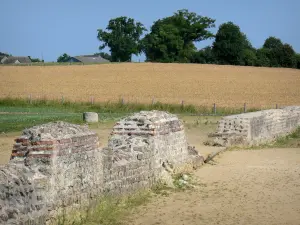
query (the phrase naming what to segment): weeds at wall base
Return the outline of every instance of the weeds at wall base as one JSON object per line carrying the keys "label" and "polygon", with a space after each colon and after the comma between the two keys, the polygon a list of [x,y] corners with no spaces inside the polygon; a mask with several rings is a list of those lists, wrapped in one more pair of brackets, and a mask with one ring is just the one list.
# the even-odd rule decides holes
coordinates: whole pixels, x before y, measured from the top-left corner
{"label": "weeds at wall base", "polygon": [[[56,224],[59,225],[94,225],[98,224],[105,225],[119,225],[123,224],[122,222],[129,220],[128,215],[139,206],[143,205],[150,201],[152,197],[157,195],[164,196],[169,196],[173,192],[182,191],[191,189],[192,186],[188,185],[183,185],[179,184],[182,174],[175,174],[173,177],[174,188],[167,186],[164,182],[159,182],[150,189],[140,191],[133,194],[121,196],[117,197],[110,195],[103,196],[98,199],[85,210],[80,212],[76,211],[66,214],[65,210],[62,211],[62,214],[57,217]],[[190,181],[191,185],[193,183],[191,175],[189,174]]]}
{"label": "weeds at wall base", "polygon": [[254,146],[235,146],[229,147],[225,150],[233,151],[242,150],[258,150],[270,148],[296,148],[294,147],[299,148],[300,146],[300,127],[298,127],[295,131],[285,136],[280,137],[276,138],[276,140],[272,142],[258,145]]}

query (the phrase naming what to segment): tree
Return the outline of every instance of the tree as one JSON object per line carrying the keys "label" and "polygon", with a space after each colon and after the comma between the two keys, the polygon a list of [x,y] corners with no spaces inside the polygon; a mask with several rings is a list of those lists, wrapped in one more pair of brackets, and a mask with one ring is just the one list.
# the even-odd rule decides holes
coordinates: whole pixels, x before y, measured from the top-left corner
{"label": "tree", "polygon": [[143,24],[139,22],[135,22],[135,20],[131,18],[123,17],[118,17],[110,20],[108,25],[105,29],[109,31],[108,32],[98,28],[98,34],[97,39],[104,43],[99,47],[100,51],[106,47],[110,47],[111,56],[111,60],[114,62],[122,61],[121,62],[131,61],[132,54],[138,55],[141,51],[140,38],[146,29]]}
{"label": "tree", "polygon": [[257,57],[255,65],[261,67],[270,67],[270,61],[269,57],[271,49],[270,51],[270,49],[262,48],[260,49],[258,49],[256,53],[256,59]]}
{"label": "tree", "polygon": [[296,60],[296,68],[299,69],[300,69],[300,54],[296,54],[295,56]]}
{"label": "tree", "polygon": [[39,58],[31,58],[29,55],[28,57],[30,58],[31,62],[35,63],[36,62],[44,62],[44,60],[40,60]]}
{"label": "tree", "polygon": [[278,49],[283,46],[283,44],[281,40],[280,39],[273,36],[271,36],[265,40],[263,47],[264,48],[272,50],[273,49]]}
{"label": "tree", "polygon": [[103,52],[99,52],[101,53],[97,53],[93,54],[96,56],[100,56],[105,59],[109,61],[112,61],[111,55],[107,53]]}
{"label": "tree", "polygon": [[253,49],[245,34],[241,32],[239,26],[238,26],[231,22],[228,22],[221,25],[218,30],[215,40],[213,44],[213,52],[220,64],[243,65],[245,65],[245,53],[249,55],[249,51],[246,51],[246,49]]}
{"label": "tree", "polygon": [[58,57],[57,62],[66,62],[70,60],[71,57],[67,54],[65,52],[64,54]]}
{"label": "tree", "polygon": [[291,45],[287,44],[284,44],[280,49],[279,59],[279,63],[281,67],[294,68],[298,67],[297,66],[297,63],[296,54],[294,50]]}
{"label": "tree", "polygon": [[245,66],[255,66],[257,61],[256,51],[253,49],[248,48],[243,51],[243,61]]}
{"label": "tree", "polygon": [[10,55],[6,53],[0,52],[0,56],[6,57],[4,56],[10,56]]}
{"label": "tree", "polygon": [[207,17],[200,16],[193,12],[189,12],[187,9],[183,9],[177,11],[174,15],[155,21],[151,28],[151,32],[144,37],[143,42],[143,50],[146,56],[146,61],[159,62],[190,62],[193,55],[196,50],[194,43],[214,37],[213,33],[212,33],[207,29],[214,27],[215,20]]}
{"label": "tree", "polygon": [[275,37],[271,36],[272,37],[267,38],[264,43],[263,48],[269,50],[268,53],[268,57],[270,62],[270,66],[273,67],[279,67],[280,65],[280,59],[281,57],[283,44],[281,40]]}
{"label": "tree", "polygon": [[217,62],[214,55],[213,54],[211,45],[206,47],[194,53],[192,58],[191,61],[193,63],[210,64],[216,64]]}

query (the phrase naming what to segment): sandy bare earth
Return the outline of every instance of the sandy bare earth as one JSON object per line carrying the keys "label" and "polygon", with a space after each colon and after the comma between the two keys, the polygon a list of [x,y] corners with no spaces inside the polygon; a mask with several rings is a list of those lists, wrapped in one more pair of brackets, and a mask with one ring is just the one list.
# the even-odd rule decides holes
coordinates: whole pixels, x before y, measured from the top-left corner
{"label": "sandy bare earth", "polygon": [[239,224],[244,225],[248,224],[267,225],[300,225],[300,149],[294,149],[280,149],[237,151],[231,151],[225,152],[215,158],[216,165],[206,165],[195,172],[194,176],[198,180],[199,184],[195,189],[184,192],[180,192],[172,193],[168,196],[164,197],[160,195],[152,199],[150,203],[137,209],[129,217],[127,224],[136,225],[184,225],[218,224],[227,225]]}

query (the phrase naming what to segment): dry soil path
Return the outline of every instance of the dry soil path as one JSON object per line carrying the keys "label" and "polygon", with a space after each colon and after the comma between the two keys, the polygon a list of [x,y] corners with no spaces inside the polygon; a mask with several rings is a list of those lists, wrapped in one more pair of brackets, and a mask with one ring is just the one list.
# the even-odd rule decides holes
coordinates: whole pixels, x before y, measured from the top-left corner
{"label": "dry soil path", "polygon": [[236,151],[230,151],[223,153],[215,158],[216,165],[206,165],[194,173],[194,177],[198,180],[199,184],[196,189],[183,192],[173,193],[166,197],[155,197],[146,205],[139,208],[129,216],[128,224],[135,225],[185,225],[218,224],[227,225],[239,224],[244,225],[255,224],[260,225],[264,224],[273,225],[300,225],[300,149],[279,149]]}

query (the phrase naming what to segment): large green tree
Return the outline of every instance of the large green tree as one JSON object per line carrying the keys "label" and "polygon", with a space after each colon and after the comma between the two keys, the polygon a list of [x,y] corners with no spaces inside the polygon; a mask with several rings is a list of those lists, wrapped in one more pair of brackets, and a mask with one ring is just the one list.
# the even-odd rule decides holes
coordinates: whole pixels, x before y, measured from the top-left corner
{"label": "large green tree", "polygon": [[267,55],[269,59],[271,68],[272,67],[280,67],[280,60],[282,52],[283,48],[282,50],[283,45],[282,41],[278,38],[271,36],[270,37],[266,39],[263,45],[263,48],[269,50]]}
{"label": "large green tree", "polygon": [[[215,40],[213,44],[213,52],[216,58],[220,64],[243,65],[245,65],[245,57],[249,57],[249,56],[253,57],[253,54],[249,52],[250,50],[255,51],[252,47],[245,34],[241,32],[240,27],[231,22],[226,22],[228,23],[221,24],[217,32]],[[253,59],[249,60],[252,61]]]}
{"label": "large green tree", "polygon": [[67,62],[71,57],[66,53],[64,53],[64,54],[58,57],[57,62]]}
{"label": "large green tree", "polygon": [[194,43],[214,37],[213,33],[208,30],[213,27],[215,20],[207,17],[200,16],[193,12],[189,12],[187,9],[182,9],[177,11],[174,15],[155,21],[151,28],[151,32],[144,37],[143,42],[143,50],[146,56],[146,61],[159,62],[190,62],[193,54],[196,50]]}
{"label": "large green tree", "polygon": [[112,62],[122,62],[131,61],[132,54],[138,55],[141,51],[140,39],[144,31],[146,30],[143,24],[134,20],[135,19],[124,17],[118,17],[110,20],[106,30],[98,29],[98,34],[97,39],[103,43],[99,48],[101,50],[106,47],[110,47],[111,57]]}
{"label": "large green tree", "polygon": [[280,49],[279,59],[279,63],[281,67],[294,68],[298,67],[297,66],[297,61],[296,54],[294,50],[291,45],[287,44],[284,44]]}

